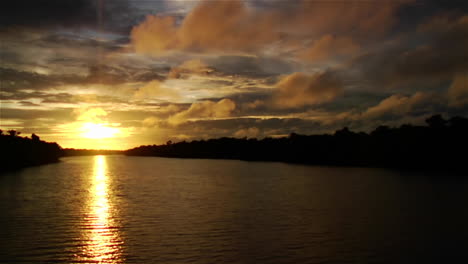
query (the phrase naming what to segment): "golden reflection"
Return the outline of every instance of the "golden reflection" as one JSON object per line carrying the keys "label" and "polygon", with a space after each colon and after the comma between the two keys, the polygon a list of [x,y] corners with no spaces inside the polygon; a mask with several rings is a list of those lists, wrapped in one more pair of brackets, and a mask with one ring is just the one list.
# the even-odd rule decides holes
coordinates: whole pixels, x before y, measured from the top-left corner
{"label": "golden reflection", "polygon": [[94,156],[94,172],[92,176],[90,190],[90,197],[88,201],[86,215],[84,220],[83,237],[85,244],[83,251],[80,257],[80,261],[96,263],[119,263],[123,262],[122,251],[122,242],[119,235],[119,229],[115,222],[115,217],[113,214],[112,205],[110,199],[110,195],[107,170],[106,156]]}

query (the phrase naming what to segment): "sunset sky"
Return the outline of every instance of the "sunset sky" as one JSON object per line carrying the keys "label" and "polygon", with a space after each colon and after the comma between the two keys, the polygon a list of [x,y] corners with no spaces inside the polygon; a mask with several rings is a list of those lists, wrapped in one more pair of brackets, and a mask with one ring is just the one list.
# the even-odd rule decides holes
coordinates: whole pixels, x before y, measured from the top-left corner
{"label": "sunset sky", "polygon": [[310,134],[328,133],[345,126],[358,131],[369,131],[379,125],[422,124],[427,117],[438,112],[447,117],[457,115],[468,116],[468,1],[404,0],[399,1],[229,0],[210,1],[158,0],[47,0],[37,1],[2,1],[0,15],[0,129],[5,130],[16,129],[26,136],[35,133],[44,140],[56,142],[67,148],[124,149],[138,146],[176,141],[222,137],[249,137],[283,136],[291,133]]}

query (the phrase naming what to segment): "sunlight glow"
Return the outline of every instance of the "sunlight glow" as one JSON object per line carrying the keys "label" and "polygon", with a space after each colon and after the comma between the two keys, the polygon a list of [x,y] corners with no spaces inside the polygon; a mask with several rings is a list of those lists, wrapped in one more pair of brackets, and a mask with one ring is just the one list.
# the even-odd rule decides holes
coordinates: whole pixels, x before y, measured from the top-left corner
{"label": "sunlight glow", "polygon": [[84,220],[83,238],[86,244],[83,249],[82,255],[78,257],[80,261],[96,263],[121,263],[124,261],[122,255],[122,240],[120,239],[118,225],[116,227],[114,211],[110,199],[110,195],[107,171],[107,164],[105,156],[94,156],[94,173],[92,176],[92,184],[89,190],[91,195],[88,204],[88,211]]}
{"label": "sunlight glow", "polygon": [[106,126],[105,124],[88,123],[84,123],[82,127],[83,133],[82,132],[82,137],[94,139],[109,138],[114,137],[121,132],[118,128]]}

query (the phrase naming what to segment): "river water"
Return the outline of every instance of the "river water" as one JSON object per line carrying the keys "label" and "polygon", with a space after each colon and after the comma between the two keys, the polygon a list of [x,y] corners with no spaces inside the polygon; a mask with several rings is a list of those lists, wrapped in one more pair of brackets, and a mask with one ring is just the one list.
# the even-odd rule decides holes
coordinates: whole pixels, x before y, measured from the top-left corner
{"label": "river water", "polygon": [[439,172],[430,174],[365,168],[340,168],[226,160],[169,159],[152,157],[89,156],[64,158],[62,162],[0,175],[0,263],[453,263],[468,260],[468,180]]}

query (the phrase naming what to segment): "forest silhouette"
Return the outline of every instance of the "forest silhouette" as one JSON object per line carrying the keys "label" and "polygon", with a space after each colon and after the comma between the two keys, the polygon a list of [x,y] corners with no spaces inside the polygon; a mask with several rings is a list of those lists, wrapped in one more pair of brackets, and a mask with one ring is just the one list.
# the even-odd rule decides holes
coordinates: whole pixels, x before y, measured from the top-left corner
{"label": "forest silhouette", "polygon": [[427,126],[417,126],[406,124],[399,127],[379,126],[370,133],[360,132],[353,132],[346,127],[337,131],[333,134],[313,135],[303,135],[292,133],[287,137],[258,139],[254,138],[231,138],[227,137],[205,140],[185,141],[174,143],[170,141],[162,145],[146,145],[124,151],[102,150],[63,149],[56,143],[43,142],[37,135],[32,134],[30,138],[19,136],[20,132],[14,130],[4,131],[0,130],[0,144],[1,148],[0,157],[2,164],[0,171],[4,171],[49,163],[58,162],[60,157],[67,156],[123,154],[130,156],[151,156],[181,158],[223,159],[233,159],[251,161],[272,161],[316,165],[339,166],[382,167],[390,168],[456,170],[465,170],[466,154],[468,147],[468,118],[456,116],[446,120],[439,114],[426,119]]}
{"label": "forest silhouette", "polygon": [[60,157],[63,156],[63,149],[56,143],[51,143],[40,140],[39,136],[32,134],[31,138],[18,136],[22,133],[14,130],[5,131],[8,133],[4,133],[4,131],[0,130],[0,144],[1,148],[0,155],[0,159],[2,162],[2,166],[0,166],[0,172],[32,166],[41,165],[56,162],[58,162]]}
{"label": "forest silhouette", "polygon": [[126,156],[151,156],[185,158],[224,159],[234,159],[250,161],[273,161],[317,165],[378,167],[415,169],[425,169],[458,170],[465,169],[466,153],[468,146],[468,119],[463,117],[453,117],[446,121],[441,115],[435,115],[425,120],[428,126],[417,126],[406,124],[396,127],[380,126],[369,133],[351,131],[346,127],[337,131],[332,135],[328,134],[320,135],[301,135],[294,133],[282,138],[246,139],[230,138],[226,137],[206,140],[184,141],[176,143],[169,141],[163,145],[154,145],[142,146],[125,151]]}

